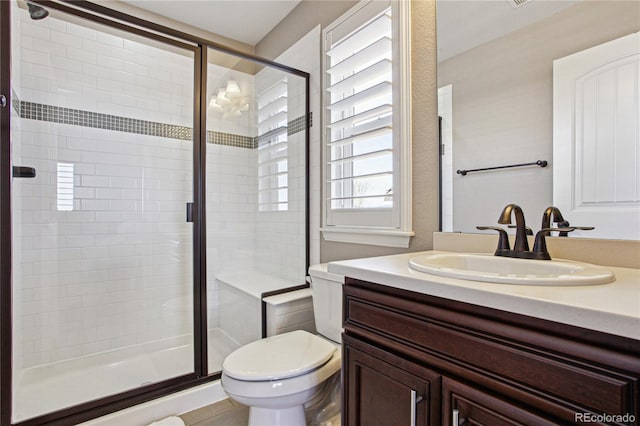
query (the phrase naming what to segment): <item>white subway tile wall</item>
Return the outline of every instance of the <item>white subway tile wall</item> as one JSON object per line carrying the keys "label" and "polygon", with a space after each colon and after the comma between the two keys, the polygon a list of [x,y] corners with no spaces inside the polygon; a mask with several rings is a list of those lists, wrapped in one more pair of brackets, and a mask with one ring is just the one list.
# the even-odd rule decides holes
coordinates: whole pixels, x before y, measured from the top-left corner
{"label": "white subway tile wall", "polygon": [[[220,289],[216,276],[225,272],[251,270],[255,269],[254,254],[255,235],[256,229],[257,187],[256,150],[250,149],[208,144],[207,149],[206,197],[207,209],[207,290],[208,322],[209,328],[220,328],[221,318],[225,311],[220,301],[231,301],[220,297]],[[233,310],[234,306],[228,307]]]}
{"label": "white subway tile wall", "polygon": [[[190,333],[192,317],[188,310],[172,308],[177,300],[192,300],[192,225],[185,222],[185,203],[192,200],[192,141],[88,127],[88,120],[65,124],[52,121],[52,109],[47,115],[19,120],[15,138],[14,163],[37,168],[37,178],[14,180],[14,212],[20,223],[14,221],[14,242],[20,266],[14,275],[16,318],[16,367],[23,368]],[[23,10],[20,20],[20,81],[12,81],[23,106],[40,105],[94,113],[109,114],[179,126],[192,126],[193,72],[191,53],[180,54],[52,18],[32,22]],[[57,209],[57,171],[59,163],[74,164],[73,204],[70,212]],[[21,116],[28,117],[28,108],[23,108]]]}
{"label": "white subway tile wall", "polygon": [[[21,79],[21,70],[22,66],[19,40],[13,36],[11,40],[12,59],[12,96],[11,127],[10,132],[12,141],[18,141],[20,137],[21,123],[19,116],[20,101],[16,89],[20,85]],[[12,269],[14,278],[22,276],[22,243],[20,238],[22,226],[22,217],[18,214],[12,214]],[[22,304],[23,292],[19,291],[14,291],[12,295],[13,301],[13,326],[14,330],[21,330],[23,325]],[[22,210],[22,193],[20,187],[12,186],[12,197],[13,211],[18,212]],[[14,365],[20,368],[22,364],[23,352],[22,344],[13,344],[13,353]],[[11,8],[11,14],[12,28],[14,32],[20,32],[21,26],[19,16],[20,12],[15,8]],[[11,154],[16,158],[21,158],[21,146],[17,143],[12,143],[11,148]],[[31,291],[26,291],[27,298],[31,297]]]}
{"label": "white subway tile wall", "polygon": [[[310,265],[320,263],[319,247],[320,247],[321,188],[321,135],[319,123],[320,119],[321,73],[319,49],[321,31],[319,25],[280,55],[275,61],[310,73],[310,91],[309,96],[310,112],[316,123],[308,129],[310,157],[309,161],[310,191],[307,195],[310,199],[310,239],[309,243],[310,249]],[[305,104],[305,97],[296,92],[295,96],[288,98],[290,103],[288,106],[293,113],[290,118],[299,116],[294,112],[299,112],[300,117],[304,114]],[[303,190],[304,181],[291,185],[296,191]],[[299,173],[295,173],[296,177],[303,176]],[[299,89],[304,91],[304,86]],[[304,192],[300,195],[305,196]],[[297,194],[294,198],[298,198]]]}
{"label": "white subway tile wall", "polygon": [[[298,129],[297,133],[289,136],[289,211],[265,212],[258,210],[258,150],[207,144],[207,255],[208,321],[210,328],[221,327],[226,329],[228,325],[242,318],[237,307],[219,305],[231,299],[220,294],[219,282],[215,279],[218,275],[236,271],[256,271],[291,282],[303,284],[305,275],[305,159],[304,155],[305,139],[303,129]],[[243,94],[250,93],[253,98],[248,111],[239,116],[222,119],[222,114],[211,107],[208,111],[207,129],[256,137],[255,149],[259,135],[257,126],[255,92],[259,92],[266,79],[272,80],[274,70],[265,69],[254,76],[235,70],[230,70],[214,65],[210,65],[207,85],[212,96],[231,79],[237,82]],[[302,97],[293,108],[289,108],[288,119],[289,123],[304,116],[304,78],[288,75],[289,87],[295,97]],[[260,329],[242,331],[239,336],[229,336],[239,344],[247,343],[246,335],[260,336]],[[256,324],[248,318],[255,313],[247,313],[247,323]],[[221,54],[210,54],[219,59]]]}
{"label": "white subway tile wall", "polygon": [[291,294],[273,296],[266,298],[267,336],[275,335],[297,330],[305,330],[311,333],[316,333],[315,322],[313,311],[312,295],[310,289],[304,289],[289,293]]}
{"label": "white subway tile wall", "polygon": [[[144,127],[146,122],[191,128],[193,121],[193,58],[174,49],[166,50],[99,29],[93,29],[51,18],[33,22],[23,9],[13,27],[21,34],[13,40],[21,46],[14,51],[14,89],[24,105],[45,110],[19,120],[15,114],[12,131],[14,164],[36,167],[37,178],[13,180],[14,235],[14,363],[18,369],[191,333],[192,267],[192,224],[185,223],[185,203],[192,200],[192,141],[156,135],[158,127]],[[253,269],[293,281],[304,282],[304,202],[305,198],[304,131],[290,135],[289,186],[290,209],[286,212],[257,212],[257,153],[247,145],[257,136],[253,101],[249,110],[236,120],[223,120],[209,112],[209,129],[230,135],[211,134],[207,149],[207,244],[209,327],[219,327],[221,307],[215,275],[227,271]],[[57,211],[57,163],[74,164],[73,210]],[[222,86],[232,78],[251,99],[259,76],[211,66],[208,80]],[[304,115],[304,79],[295,77],[289,90],[298,104],[289,107],[289,121]],[[72,121],[58,121],[61,107],[84,113]],[[122,118],[144,121],[123,127]],[[91,120],[99,120],[100,126],[89,127]]]}
{"label": "white subway tile wall", "polygon": [[[305,132],[301,131],[291,134],[293,124],[298,122],[298,117],[305,117],[305,80],[299,77],[287,76],[287,111],[289,127],[287,145],[287,159],[288,201],[286,210],[278,211],[260,211],[256,208],[255,266],[257,270],[285,280],[303,284],[306,276],[305,265],[306,261],[305,242],[305,178],[306,174],[305,159]],[[262,92],[261,87],[269,86],[281,78],[274,78],[272,71],[266,69],[256,74],[256,83],[257,91]]]}
{"label": "white subway tile wall", "polygon": [[[46,123],[47,133],[42,132],[43,121],[23,120],[21,133],[22,163],[36,167],[38,175],[34,180],[14,180],[14,187],[20,187],[22,194],[22,233],[15,236],[22,241],[22,273],[16,281],[18,292],[22,292],[22,328],[17,335],[22,338],[24,367],[150,341],[191,332],[191,317],[185,312],[172,313],[162,308],[169,300],[191,295],[191,224],[185,223],[185,203],[191,200],[191,143],[187,141],[165,140],[156,137],[82,128],[83,137],[93,142],[97,151],[83,151],[77,148],[67,149],[64,134],[69,125]],[[58,211],[56,207],[56,162],[76,162],[76,167],[73,211]],[[115,136],[124,154],[112,154],[99,151],[101,146],[107,146]]]}

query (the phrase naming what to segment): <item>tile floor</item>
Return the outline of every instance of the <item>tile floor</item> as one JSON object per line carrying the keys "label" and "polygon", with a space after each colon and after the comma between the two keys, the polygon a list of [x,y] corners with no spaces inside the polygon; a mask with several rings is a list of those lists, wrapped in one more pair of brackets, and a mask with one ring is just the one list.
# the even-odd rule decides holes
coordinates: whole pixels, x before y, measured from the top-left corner
{"label": "tile floor", "polygon": [[[248,422],[248,407],[238,403],[230,399],[226,399],[184,414],[180,416],[186,426],[245,426]],[[338,414],[330,419],[322,422],[320,426],[340,426],[340,415]]]}
{"label": "tile floor", "polygon": [[247,425],[249,408],[230,399],[226,399],[184,414],[180,416],[187,426],[240,426]]}

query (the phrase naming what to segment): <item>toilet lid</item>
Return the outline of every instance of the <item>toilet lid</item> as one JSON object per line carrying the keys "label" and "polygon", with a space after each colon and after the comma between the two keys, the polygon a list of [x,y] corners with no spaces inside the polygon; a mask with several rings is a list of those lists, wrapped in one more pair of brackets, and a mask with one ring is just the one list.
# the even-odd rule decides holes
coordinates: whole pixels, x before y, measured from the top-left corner
{"label": "toilet lid", "polygon": [[299,330],[262,339],[246,345],[235,351],[225,358],[222,366],[224,374],[239,380],[250,381],[262,381],[289,378],[303,374],[322,365],[328,361],[337,349],[333,344],[306,331]]}

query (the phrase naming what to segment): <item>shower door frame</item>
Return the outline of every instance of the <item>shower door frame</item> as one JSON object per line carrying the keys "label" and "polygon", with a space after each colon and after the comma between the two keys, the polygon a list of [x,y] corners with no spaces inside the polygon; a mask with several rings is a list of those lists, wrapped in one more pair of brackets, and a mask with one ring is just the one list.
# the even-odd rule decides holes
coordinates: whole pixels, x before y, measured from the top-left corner
{"label": "shower door frame", "polygon": [[12,233],[11,208],[7,208],[11,201],[11,168],[10,145],[11,91],[10,62],[11,56],[11,45],[10,6],[9,2],[0,1],[0,95],[5,96],[6,105],[0,108],[0,425],[10,424],[11,418],[12,356],[12,305],[11,266],[12,260],[11,251]]}
{"label": "shower door frame", "polygon": [[310,148],[310,74],[306,72],[224,46],[219,43],[125,14],[85,0],[30,0],[30,2],[141,36],[194,51],[193,202],[193,291],[194,372],[178,376],[148,385],[68,407],[16,423],[12,423],[12,280],[11,161],[10,151],[11,91],[10,61],[11,57],[11,2],[0,0],[0,94],[7,96],[7,107],[0,107],[0,337],[0,425],[33,426],[48,424],[73,424],[89,420],[185,389],[220,379],[222,372],[208,373],[207,357],[206,214],[206,170],[207,56],[207,49],[211,48],[240,58],[278,69],[305,79],[305,160],[306,164],[305,181],[305,275],[310,263],[310,224],[309,205],[310,176],[309,172]]}

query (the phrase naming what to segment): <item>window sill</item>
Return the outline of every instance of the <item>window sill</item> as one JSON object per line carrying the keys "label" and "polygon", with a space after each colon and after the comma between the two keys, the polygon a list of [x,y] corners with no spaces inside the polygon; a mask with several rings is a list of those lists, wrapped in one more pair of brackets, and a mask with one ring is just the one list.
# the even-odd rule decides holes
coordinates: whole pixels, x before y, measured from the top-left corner
{"label": "window sill", "polygon": [[398,230],[366,228],[346,227],[322,227],[321,231],[325,240],[329,241],[380,246],[393,247],[408,248],[411,237],[415,235],[414,231],[402,231]]}

